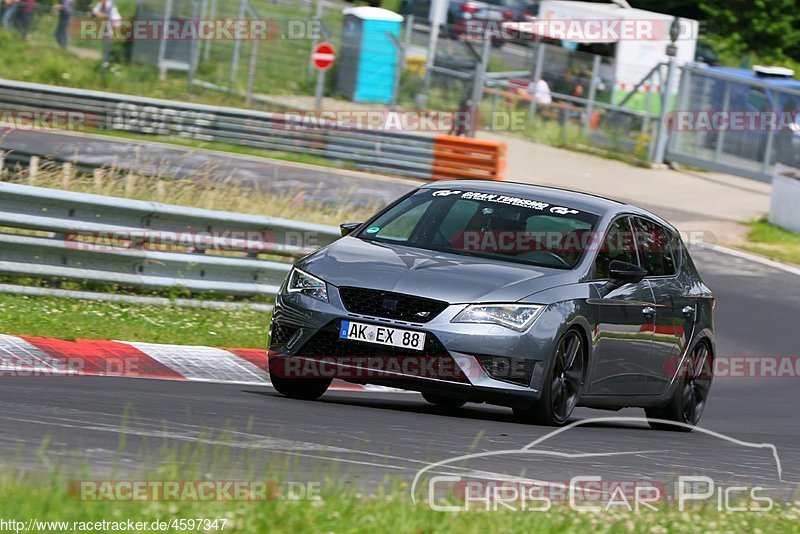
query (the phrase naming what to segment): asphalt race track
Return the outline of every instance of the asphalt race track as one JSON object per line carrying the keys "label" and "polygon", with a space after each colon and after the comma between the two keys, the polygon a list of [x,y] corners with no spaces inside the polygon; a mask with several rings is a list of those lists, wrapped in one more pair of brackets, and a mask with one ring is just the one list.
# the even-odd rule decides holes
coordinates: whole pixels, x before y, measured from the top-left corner
{"label": "asphalt race track", "polygon": [[302,191],[304,201],[338,206],[345,203],[357,208],[372,208],[385,205],[417,186],[416,180],[381,179],[377,176],[309,165],[305,165],[242,155],[189,149],[164,143],[135,141],[105,136],[0,128],[0,150],[4,150],[10,164],[16,154],[27,162],[27,155],[43,155],[43,160],[72,161],[79,167],[93,169],[111,164],[120,171],[130,170],[147,175],[207,181],[216,180],[225,183],[237,183],[284,195],[291,195]]}
{"label": "asphalt race track", "polygon": [[[553,429],[516,423],[508,409],[474,404],[452,411],[430,406],[418,394],[332,391],[314,403],[283,398],[267,387],[120,378],[76,377],[0,378],[0,462],[8,466],[88,465],[95,476],[134,472],[157,467],[169,452],[185,445],[225,449],[231,454],[224,466],[213,463],[210,450],[189,459],[209,476],[256,476],[262,466],[291,480],[307,481],[329,474],[357,487],[370,488],[392,476],[411,481],[419,470],[431,463],[462,455],[521,448],[551,433]],[[786,490],[800,485],[800,376],[798,346],[800,307],[800,278],[794,273],[708,249],[692,251],[700,272],[717,297],[716,324],[719,357],[793,357],[795,374],[781,377],[717,378],[700,427],[708,431],[682,434],[650,430],[642,420],[617,420],[580,424],[531,447],[542,454],[506,454],[467,459],[456,465],[442,466],[437,472],[520,474],[560,482],[576,475],[596,475],[615,480],[660,480],[680,474],[706,474],[721,484],[745,482]],[[314,200],[353,203],[359,198],[382,205],[416,185],[413,181],[364,179],[348,173],[233,156],[156,145],[147,149],[152,165],[167,166],[174,176],[188,176],[213,163],[217,173],[279,190],[316,184]],[[133,164],[130,142],[89,136],[17,131],[2,140],[2,149],[70,156],[75,146],[86,164],[116,156],[118,165]],[[613,412],[576,409],[574,422],[600,417],[643,417],[642,409]],[[694,216],[677,211],[654,210],[677,224]],[[778,459],[769,447],[753,445],[774,444]]]}
{"label": "asphalt race track", "polygon": [[[6,465],[88,465],[96,475],[157,466],[165,451],[187,444],[209,444],[231,450],[225,474],[253,475],[262,465],[293,480],[311,480],[322,472],[359,487],[370,488],[389,476],[412,480],[417,471],[429,463],[464,454],[519,449],[553,430],[514,422],[509,410],[475,404],[451,412],[427,404],[419,395],[406,393],[328,392],[320,401],[306,402],[283,398],[267,387],[117,378],[75,377],[2,378],[0,390],[0,457]],[[517,475],[523,462],[527,473],[548,480],[565,480],[577,474],[593,474],[617,480],[662,479],[685,472],[707,474],[718,482],[752,481],[771,488],[796,488],[800,480],[799,377],[716,379],[701,427],[744,442],[776,445],[782,474],[770,449],[750,447],[702,432],[682,434],[650,430],[642,421],[610,421],[577,426],[542,442],[536,449],[568,453],[575,456],[495,456],[462,462],[456,469]],[[717,295],[717,330],[719,356],[796,356],[798,317],[800,313],[800,284],[796,274],[713,251],[695,251],[694,256],[704,279]],[[642,417],[643,411],[631,409],[615,413],[578,408],[573,420],[601,417]],[[202,455],[193,459],[201,469],[212,469]],[[37,451],[47,439],[46,452]]]}

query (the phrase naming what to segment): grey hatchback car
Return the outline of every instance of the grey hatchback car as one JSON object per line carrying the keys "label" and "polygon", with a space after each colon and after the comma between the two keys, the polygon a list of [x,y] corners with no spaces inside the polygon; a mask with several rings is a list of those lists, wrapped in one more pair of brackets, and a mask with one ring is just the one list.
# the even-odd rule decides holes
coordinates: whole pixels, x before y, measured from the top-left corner
{"label": "grey hatchback car", "polygon": [[643,407],[653,428],[687,431],[698,423],[709,396],[715,347],[713,312],[715,299],[702,281],[677,230],[658,216],[627,204],[583,193],[509,182],[453,181],[424,185],[393,203],[366,222],[341,224],[343,238],[297,261],[283,285],[275,303],[270,332],[269,372],[276,391],[299,400],[319,398],[335,380],[413,390],[435,405],[454,409],[469,401],[509,406],[522,421],[553,425],[566,424],[576,406],[615,410],[625,407]]}

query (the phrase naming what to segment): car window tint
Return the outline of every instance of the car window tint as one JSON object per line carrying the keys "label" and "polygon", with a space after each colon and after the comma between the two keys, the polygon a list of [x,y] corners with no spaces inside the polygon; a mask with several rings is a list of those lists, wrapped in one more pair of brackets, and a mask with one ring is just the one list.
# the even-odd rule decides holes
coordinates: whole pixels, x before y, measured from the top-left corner
{"label": "car window tint", "polygon": [[598,254],[595,265],[596,279],[606,279],[610,278],[609,264],[613,261],[618,260],[634,264],[638,263],[635,249],[635,245],[627,217],[621,217],[613,222],[610,226],[603,240],[603,244]]}
{"label": "car window tint", "polygon": [[675,274],[674,245],[672,235],[664,228],[653,221],[638,217],[634,217],[633,222],[638,250],[642,261],[642,265],[648,272],[648,276],[666,276]]}
{"label": "car window tint", "polygon": [[480,206],[479,202],[460,199],[455,201],[443,220],[440,226],[440,231],[436,233],[435,240],[436,244],[446,244],[455,235],[463,230],[475,216]]}
{"label": "car window tint", "polygon": [[576,219],[565,219],[547,215],[536,215],[529,217],[526,221],[526,231],[543,232],[557,228],[563,231],[583,230],[587,230],[591,228],[592,224],[588,222]]}
{"label": "car window tint", "polygon": [[402,200],[368,223],[356,237],[447,253],[528,264],[560,269],[572,269],[577,265],[587,249],[584,243],[591,240],[598,215],[563,205],[554,205],[538,199],[480,191],[443,190],[423,188]]}
{"label": "car window tint", "polygon": [[432,202],[429,200],[412,208],[390,221],[378,231],[370,235],[387,240],[407,241],[410,237],[414,229]]}

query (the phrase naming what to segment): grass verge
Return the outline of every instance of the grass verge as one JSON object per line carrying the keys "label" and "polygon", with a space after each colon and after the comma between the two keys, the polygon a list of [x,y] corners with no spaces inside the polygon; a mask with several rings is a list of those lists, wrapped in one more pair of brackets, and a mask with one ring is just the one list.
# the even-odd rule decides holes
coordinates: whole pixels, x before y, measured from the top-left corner
{"label": "grass verge", "polygon": [[[365,220],[383,206],[377,204],[355,209],[348,201],[357,197],[356,189],[339,191],[340,203],[323,205],[305,200],[306,188],[288,189],[277,194],[274,190],[262,189],[258,183],[246,184],[219,178],[212,167],[193,176],[191,180],[158,175],[154,176],[135,173],[123,173],[113,168],[105,169],[90,176],[77,173],[51,161],[43,160],[38,173],[33,178],[23,169],[6,176],[5,180],[35,186],[202,208],[270,216],[338,226],[344,220]],[[150,163],[143,157],[142,164]]]}
{"label": "grass verge", "polygon": [[269,313],[246,308],[228,309],[185,308],[174,306],[145,305],[4,294],[0,294],[0,333],[11,335],[23,335],[69,339],[81,338],[111,340],[200,345],[237,348],[266,348]]}
{"label": "grass verge", "polygon": [[741,248],[777,260],[789,263],[800,264],[800,233],[792,232],[774,225],[762,219],[748,223],[750,230],[748,234],[748,243],[739,246]]}
{"label": "grass verge", "polygon": [[[106,521],[111,522],[142,521],[148,524],[144,531],[152,532],[152,521],[184,521],[184,525],[194,524],[194,531],[255,532],[401,532],[428,533],[451,532],[477,533],[490,532],[615,532],[656,534],[675,532],[800,532],[800,504],[777,507],[766,513],[721,513],[712,506],[679,511],[674,504],[662,510],[633,513],[617,511],[576,513],[567,506],[556,506],[545,512],[522,512],[501,508],[497,511],[477,511],[449,513],[435,511],[425,504],[413,505],[407,492],[400,489],[377,492],[373,495],[363,495],[351,490],[322,490],[319,500],[289,500],[276,493],[273,498],[257,502],[192,501],[151,502],[78,501],[67,492],[68,482],[57,476],[42,481],[32,478],[5,477],[0,480],[0,498],[6,511],[5,520],[28,521],[34,519],[40,522],[37,531],[47,530],[41,522],[57,521],[66,523],[49,526],[52,531],[77,531],[82,524]],[[165,532],[177,532],[178,528],[165,528]],[[111,531],[109,523],[99,530]],[[210,521],[205,528],[198,521]]]}

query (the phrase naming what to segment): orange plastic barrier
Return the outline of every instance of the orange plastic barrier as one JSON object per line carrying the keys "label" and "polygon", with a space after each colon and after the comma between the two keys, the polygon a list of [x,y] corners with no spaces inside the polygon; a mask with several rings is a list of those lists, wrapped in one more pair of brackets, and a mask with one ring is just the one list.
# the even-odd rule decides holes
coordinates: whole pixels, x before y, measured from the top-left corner
{"label": "orange plastic barrier", "polygon": [[463,179],[502,180],[505,167],[505,158],[507,147],[505,143],[440,134],[436,136],[434,148],[434,159],[431,174],[431,180]]}

